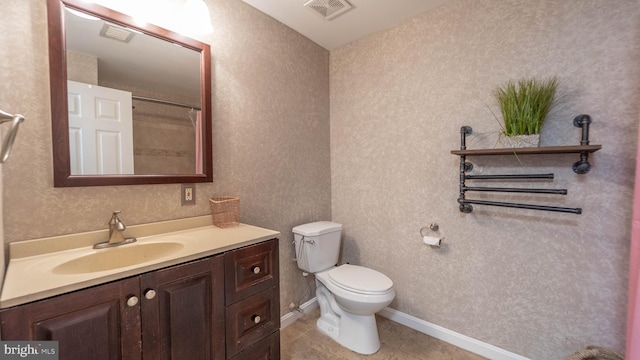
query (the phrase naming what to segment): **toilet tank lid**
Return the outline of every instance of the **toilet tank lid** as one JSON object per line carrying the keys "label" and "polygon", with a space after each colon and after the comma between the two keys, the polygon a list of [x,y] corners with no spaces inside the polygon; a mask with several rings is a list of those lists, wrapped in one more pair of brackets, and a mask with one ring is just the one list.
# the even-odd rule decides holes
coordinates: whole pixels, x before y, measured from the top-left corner
{"label": "toilet tank lid", "polygon": [[321,221],[317,222],[309,223],[294,227],[292,230],[293,233],[305,236],[316,236],[337,231],[341,231],[342,227],[342,224],[326,221]]}

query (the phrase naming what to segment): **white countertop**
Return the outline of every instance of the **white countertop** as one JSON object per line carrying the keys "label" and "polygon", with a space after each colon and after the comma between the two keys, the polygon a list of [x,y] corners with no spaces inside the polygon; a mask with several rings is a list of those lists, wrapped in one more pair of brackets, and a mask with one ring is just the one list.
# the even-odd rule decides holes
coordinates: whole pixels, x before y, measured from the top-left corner
{"label": "white countertop", "polygon": [[[59,274],[52,270],[58,266],[76,258],[111,249],[94,250],[92,246],[98,238],[104,241],[108,232],[101,231],[20,242],[10,243],[10,258],[0,300],[0,308],[5,308],[96,285],[189,261],[278,237],[280,233],[275,231],[244,224],[229,228],[219,228],[212,225],[200,226],[211,222],[209,217],[194,218],[134,226],[125,230],[125,236],[136,236],[138,242],[121,246],[130,247],[159,242],[178,242],[184,246],[175,252],[163,257],[138,264],[109,270],[75,274]],[[167,229],[181,229],[168,233]],[[196,227],[184,229],[191,226]]]}

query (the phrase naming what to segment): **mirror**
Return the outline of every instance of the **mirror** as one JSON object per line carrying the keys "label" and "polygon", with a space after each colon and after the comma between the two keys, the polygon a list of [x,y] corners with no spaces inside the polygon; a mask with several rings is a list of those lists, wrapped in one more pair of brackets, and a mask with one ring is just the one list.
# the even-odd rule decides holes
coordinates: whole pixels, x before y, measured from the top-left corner
{"label": "mirror", "polygon": [[55,187],[144,184],[212,182],[211,77],[211,58],[209,45],[150,24],[141,24],[131,17],[103,7],[80,0],[47,0],[49,29],[49,47],[54,171],[54,183]]}

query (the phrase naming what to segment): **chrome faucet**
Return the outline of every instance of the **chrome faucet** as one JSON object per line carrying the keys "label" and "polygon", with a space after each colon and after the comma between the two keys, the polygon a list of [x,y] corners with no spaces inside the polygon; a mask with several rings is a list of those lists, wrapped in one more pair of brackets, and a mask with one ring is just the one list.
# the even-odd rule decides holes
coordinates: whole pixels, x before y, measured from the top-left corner
{"label": "chrome faucet", "polygon": [[94,249],[98,249],[117,246],[132,243],[136,241],[136,238],[131,237],[127,238],[124,237],[124,231],[126,228],[125,224],[119,219],[118,215],[121,211],[113,211],[112,216],[109,222],[109,240],[105,242],[98,243],[93,246]]}
{"label": "chrome faucet", "polygon": [[119,219],[118,215],[121,211],[114,211],[111,218],[109,222],[109,241],[108,239],[109,244],[113,244],[118,243],[124,241],[124,237],[123,233],[126,228],[125,224]]}

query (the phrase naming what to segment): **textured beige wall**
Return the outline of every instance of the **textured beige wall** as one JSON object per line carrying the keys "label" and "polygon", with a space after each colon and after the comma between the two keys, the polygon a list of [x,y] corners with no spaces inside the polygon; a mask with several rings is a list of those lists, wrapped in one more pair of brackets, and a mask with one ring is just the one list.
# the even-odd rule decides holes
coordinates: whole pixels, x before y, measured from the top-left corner
{"label": "textured beige wall", "polygon": [[[216,32],[202,39],[212,45],[214,124],[214,184],[197,184],[197,206],[179,207],[179,184],[85,188],[52,188],[52,178],[46,23],[46,7],[43,0],[16,1],[0,0],[6,18],[0,24],[0,42],[6,55],[0,65],[0,109],[26,115],[11,160],[3,167],[5,242],[105,228],[110,210],[121,209],[125,223],[134,224],[206,214],[208,195],[229,194],[242,197],[242,221],[281,231],[281,309],[304,293],[305,285],[292,261],[290,227],[304,222],[330,218],[345,224],[345,260],[364,264],[387,273],[395,282],[398,295],[391,307],[533,359],[558,359],[587,344],[599,344],[623,351],[629,229],[640,74],[639,8],[636,0],[499,1],[477,0],[456,1],[420,17],[337,50],[331,53],[331,170],[329,164],[329,53],[238,0],[207,0]],[[520,157],[521,164],[510,157],[473,158],[477,173],[520,172],[555,172],[555,182],[535,185],[569,189],[568,197],[503,195],[490,198],[584,207],[583,216],[482,207],[467,215],[457,212],[458,158],[448,153],[459,146],[459,126],[469,124],[479,133],[498,130],[488,106],[491,88],[508,79],[529,75],[555,75],[563,81],[564,101],[551,115],[542,139],[547,145],[576,144],[580,132],[569,123],[578,112],[593,115],[592,142],[604,145],[592,158],[593,172],[578,176],[569,169],[577,156]],[[436,251],[420,244],[419,228],[438,221],[446,238],[444,248]]]}
{"label": "textured beige wall", "polygon": [[299,299],[306,286],[292,259],[290,228],[301,223],[330,218],[329,107],[329,53],[297,33],[238,0],[206,0],[211,13],[214,33],[200,39],[212,46],[213,145],[214,183],[196,184],[197,205],[180,207],[180,184],[73,188],[53,188],[46,8],[44,0],[0,0],[5,18],[0,24],[0,42],[3,48],[3,58],[0,62],[0,109],[23,113],[27,119],[20,129],[12,157],[4,167],[4,199],[5,241],[10,242],[47,236],[106,228],[111,210],[119,209],[126,224],[136,224],[209,214],[208,199],[211,195],[233,195],[241,197],[241,221],[281,231],[281,295],[284,312],[288,303]]}
{"label": "textured beige wall", "polygon": [[94,56],[71,51],[66,51],[67,59],[67,79],[74,81],[90,84],[98,84],[98,62],[96,57]]}
{"label": "textured beige wall", "polygon": [[[640,83],[640,3],[636,0],[492,0],[457,0],[392,29],[374,35],[331,52],[331,151],[333,220],[344,224],[345,260],[379,269],[394,280],[398,296],[390,307],[533,359],[560,359],[589,344],[603,345],[624,353],[629,241]],[[467,158],[477,166],[472,174],[519,173],[556,173],[556,181],[539,184],[517,183],[509,186],[567,188],[569,196],[499,194],[473,197],[583,208],[583,215],[476,206],[472,214],[463,214],[458,211],[459,158],[449,152],[460,147],[460,126],[471,125],[477,133],[498,132],[490,90],[511,78],[557,75],[562,83],[563,101],[550,115],[541,140],[547,145],[578,145],[581,131],[570,123],[575,115],[584,113],[592,115],[591,141],[604,147],[591,157],[592,171],[586,175],[573,174],[571,167],[578,155],[520,156],[520,163],[512,156]],[[445,239],[443,248],[433,250],[420,242],[419,229],[437,221]],[[477,135],[468,142],[473,149]]]}

